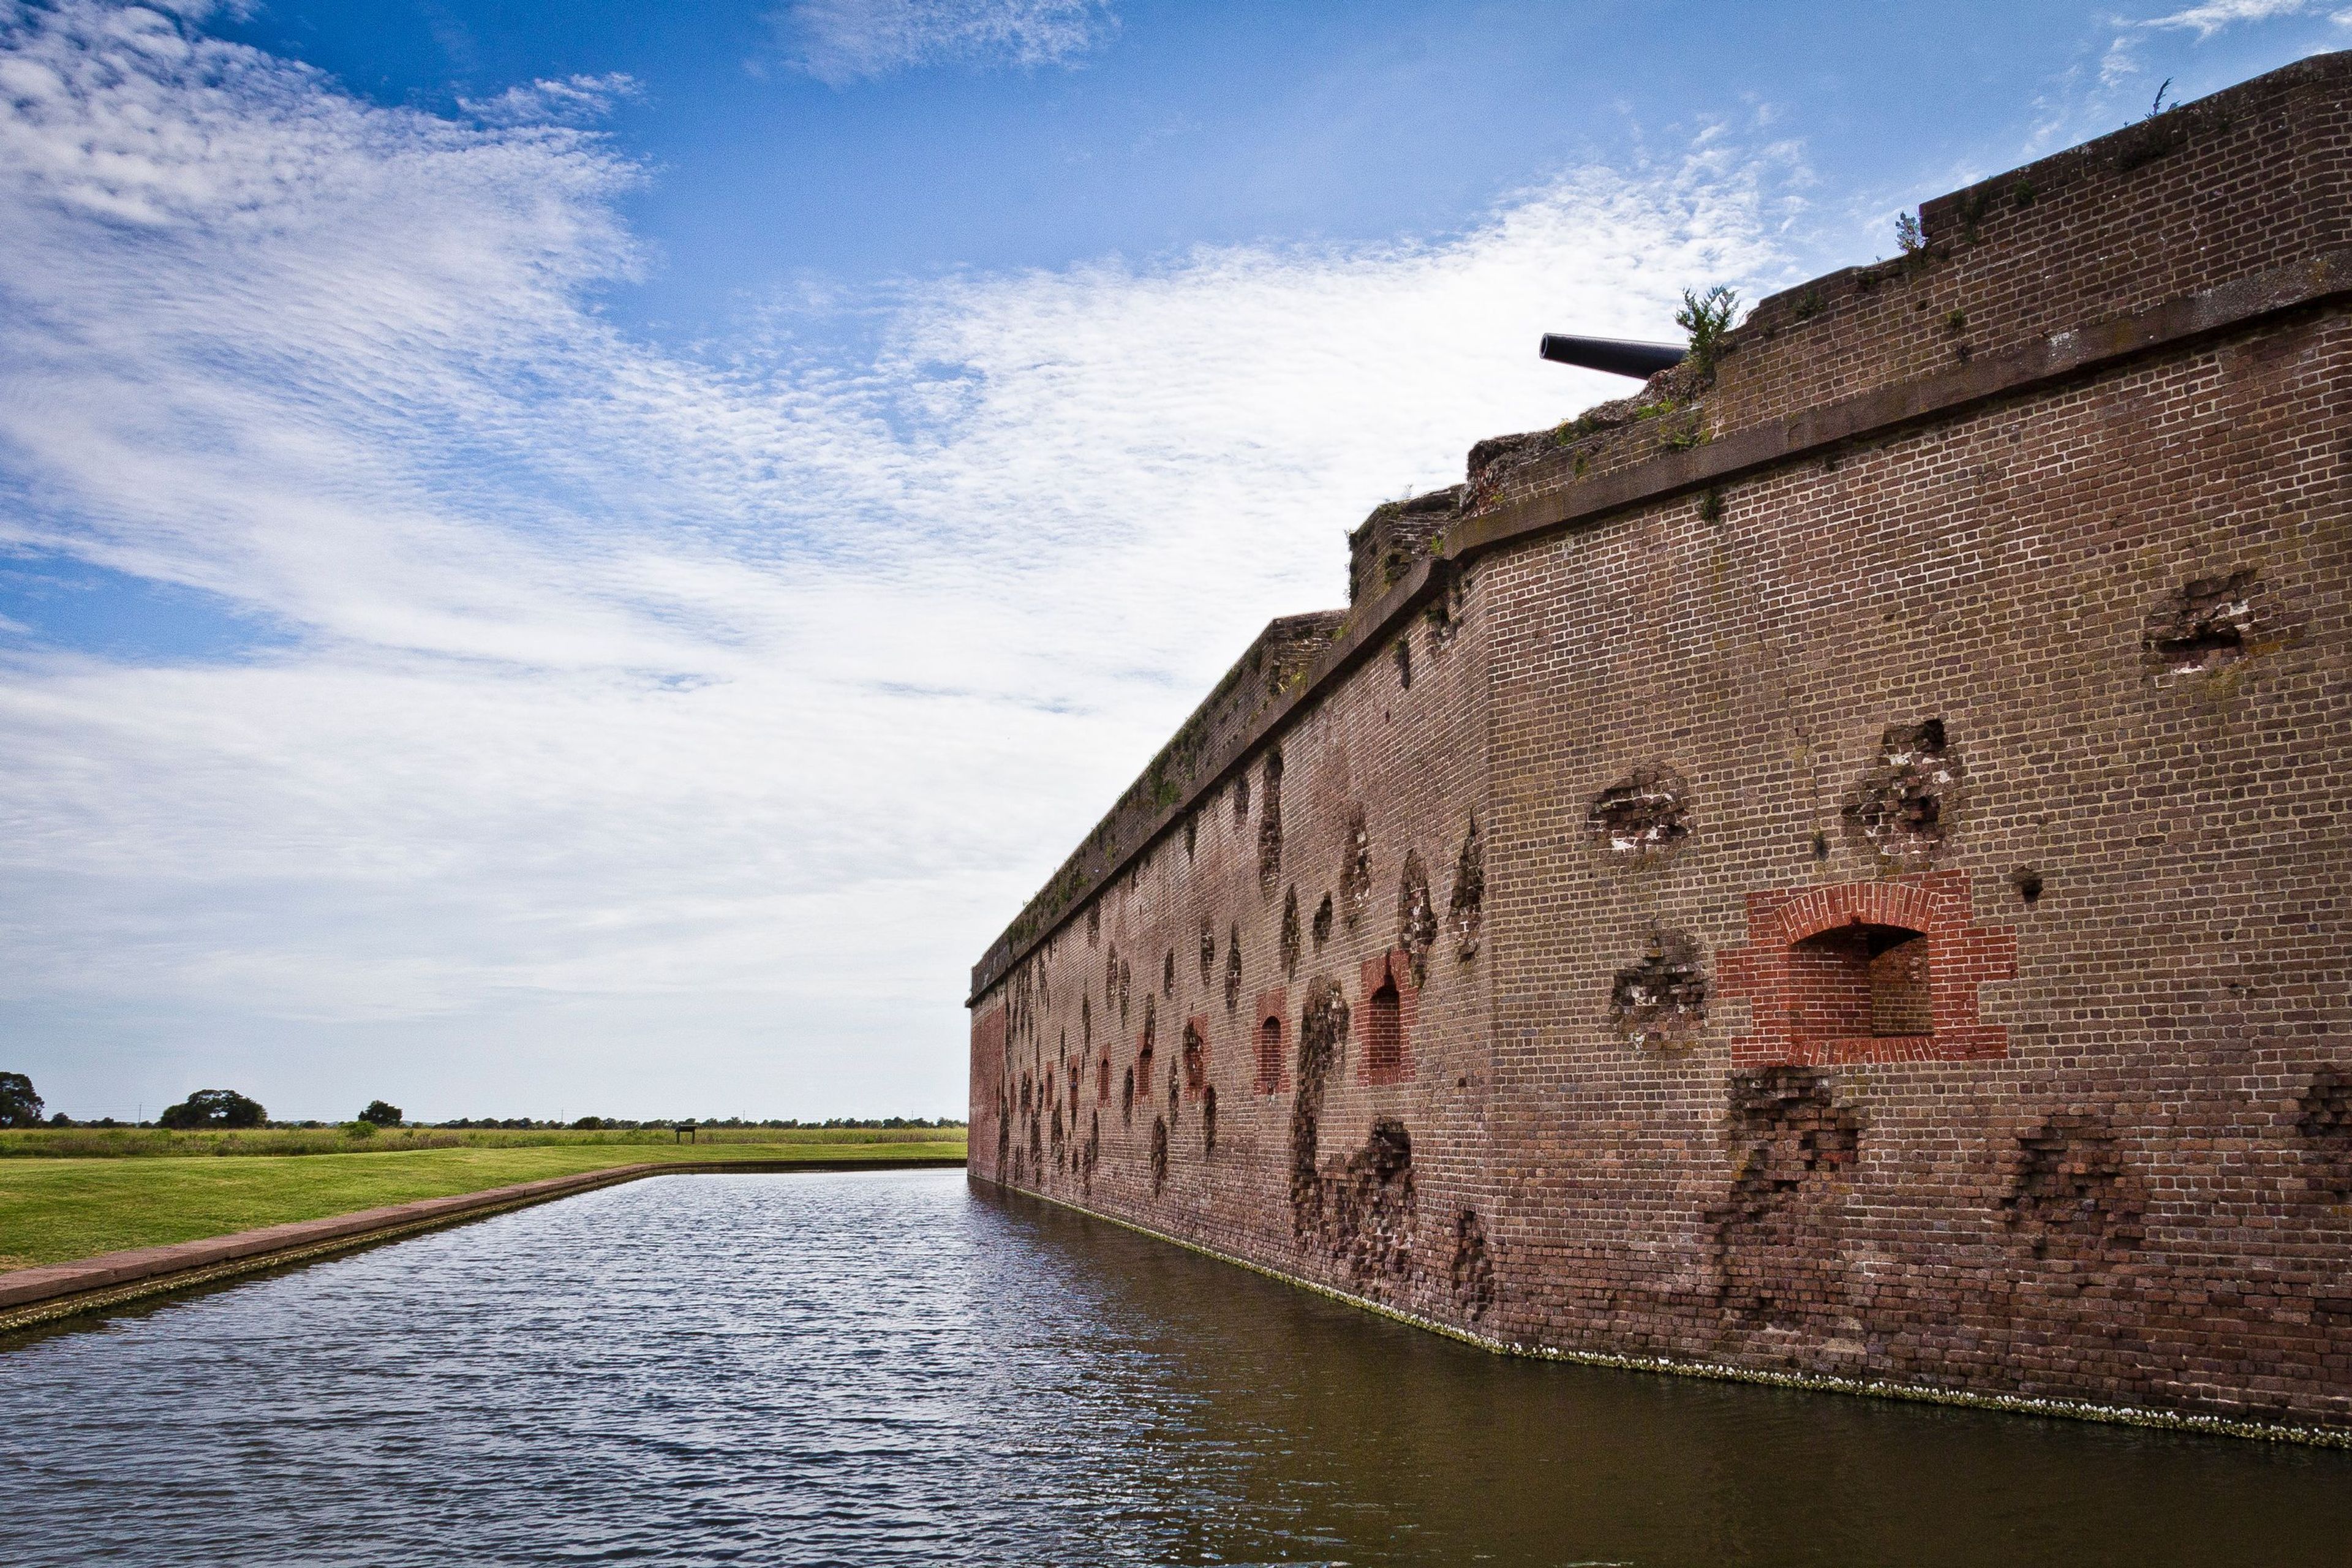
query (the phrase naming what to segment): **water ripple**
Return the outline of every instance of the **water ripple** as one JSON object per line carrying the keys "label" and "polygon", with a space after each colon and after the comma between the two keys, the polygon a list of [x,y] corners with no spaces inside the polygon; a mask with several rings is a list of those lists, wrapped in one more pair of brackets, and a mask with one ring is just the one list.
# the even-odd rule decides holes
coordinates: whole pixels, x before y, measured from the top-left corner
{"label": "water ripple", "polygon": [[991,1563],[2336,1563],[2352,1458],[2321,1452],[1504,1361],[1374,1319],[1077,1215],[973,1194],[954,1173],[671,1177],[608,1189],[32,1338],[0,1355],[0,1559],[11,1564]]}

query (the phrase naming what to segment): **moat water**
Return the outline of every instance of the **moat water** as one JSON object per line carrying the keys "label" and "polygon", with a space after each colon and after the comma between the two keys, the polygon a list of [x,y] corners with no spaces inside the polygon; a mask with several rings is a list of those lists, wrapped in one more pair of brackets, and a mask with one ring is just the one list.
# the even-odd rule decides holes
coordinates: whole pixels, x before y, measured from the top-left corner
{"label": "moat water", "polygon": [[1055,1208],[974,1193],[959,1172],[668,1177],[607,1190],[9,1342],[0,1362],[0,1563],[31,1564],[912,1563],[1791,1564],[2342,1565],[2352,1549],[2352,1454],[1503,1360]]}

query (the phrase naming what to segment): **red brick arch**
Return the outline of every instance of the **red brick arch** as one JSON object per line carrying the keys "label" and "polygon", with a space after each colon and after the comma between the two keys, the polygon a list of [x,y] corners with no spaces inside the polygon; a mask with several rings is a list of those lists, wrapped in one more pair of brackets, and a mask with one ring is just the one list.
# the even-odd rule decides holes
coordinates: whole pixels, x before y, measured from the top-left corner
{"label": "red brick arch", "polygon": [[[1286,1016],[1286,992],[1281,987],[1260,993],[1254,1009],[1249,1050],[1254,1066],[1253,1087],[1257,1094],[1271,1095],[1286,1091],[1289,1086],[1288,1055],[1291,1038]],[[1272,1026],[1271,1052],[1269,1057],[1267,1027]]]}
{"label": "red brick arch", "polygon": [[[1813,1065],[1870,1061],[1995,1059],[2007,1056],[2007,1028],[1980,1023],[1979,988],[1984,983],[2015,978],[2017,945],[2015,927],[1974,925],[1967,873],[1945,870],[1880,881],[1751,892],[1747,899],[1748,942],[1718,955],[1716,995],[1724,999],[1745,998],[1751,1005],[1751,1029],[1731,1041],[1735,1069],[1785,1064]],[[1848,925],[1889,927],[1920,932],[1927,938],[1932,1033],[1886,1036],[1822,1033],[1811,1026],[1804,1003],[1799,943]]]}
{"label": "red brick arch", "polygon": [[[1357,1048],[1356,1077],[1359,1083],[1375,1085],[1410,1082],[1415,1076],[1412,1039],[1417,1022],[1419,989],[1412,982],[1412,954],[1401,946],[1365,960],[1360,966],[1359,994],[1351,1025]],[[1395,1013],[1383,1024],[1376,1016],[1373,999],[1385,982],[1398,999]],[[1393,1029],[1393,1039],[1375,1038],[1385,1029]]]}

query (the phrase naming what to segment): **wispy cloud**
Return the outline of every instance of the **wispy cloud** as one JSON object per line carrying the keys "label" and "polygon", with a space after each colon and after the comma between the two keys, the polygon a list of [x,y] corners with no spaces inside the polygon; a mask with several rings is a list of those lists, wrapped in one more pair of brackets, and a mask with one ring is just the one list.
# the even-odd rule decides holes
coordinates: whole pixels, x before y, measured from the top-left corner
{"label": "wispy cloud", "polygon": [[[1790,167],[1716,138],[1669,166],[1578,173],[1512,197],[1466,234],[1369,247],[1207,249],[1162,261],[906,283],[848,301],[882,321],[880,351],[856,357],[751,347],[704,362],[635,342],[593,307],[595,291],[641,265],[616,206],[641,174],[589,130],[368,106],[307,68],[187,32],[152,11],[0,3],[0,542],[206,593],[295,637],[236,662],[133,663],[58,651],[0,653],[0,1016],[69,1108],[147,1072],[163,1093],[243,1063],[292,1110],[335,1111],[362,1087],[426,1112],[653,1103],[827,1111],[960,1105],[962,970],[1266,616],[1342,600],[1341,532],[1380,499],[1454,479],[1472,439],[1555,420],[1612,388],[1534,359],[1540,327],[1657,335],[1682,284],[1774,278],[1773,208]],[[98,1039],[210,1043],[142,1068]],[[804,342],[795,310],[776,306],[774,341]]]}
{"label": "wispy cloud", "polygon": [[2165,16],[2146,20],[2140,26],[2150,28],[2194,29],[2201,39],[2236,26],[2306,14],[2317,8],[2311,0],[2207,0],[2201,4]]}
{"label": "wispy cloud", "polygon": [[1110,0],[795,0],[772,16],[800,68],[830,84],[842,85],[916,67],[950,63],[1031,68],[1066,64],[1095,47],[1117,28]]}
{"label": "wispy cloud", "polygon": [[467,113],[492,125],[546,123],[571,125],[594,124],[604,119],[621,100],[637,96],[638,85],[629,75],[615,72],[600,75],[576,75],[562,79],[547,79],[509,88],[496,96],[485,100],[459,99],[459,107]]}

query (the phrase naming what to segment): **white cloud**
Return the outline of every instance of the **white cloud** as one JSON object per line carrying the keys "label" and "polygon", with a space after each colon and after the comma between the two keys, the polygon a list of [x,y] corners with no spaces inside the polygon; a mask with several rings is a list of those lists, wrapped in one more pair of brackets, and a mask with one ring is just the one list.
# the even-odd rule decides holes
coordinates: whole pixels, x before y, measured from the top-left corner
{"label": "white cloud", "polygon": [[953,62],[1031,68],[1067,63],[1099,44],[1118,25],[1108,0],[794,0],[772,16],[777,30],[800,48],[796,64],[821,80],[839,86],[914,67]]}
{"label": "white cloud", "polygon": [[153,12],[0,4],[0,548],[57,553],[212,595],[297,637],[245,662],[160,664],[0,650],[0,1020],[54,1104],[89,1114],[234,1076],[284,1113],[339,1113],[377,1093],[425,1115],[668,1107],[698,1113],[950,1110],[961,1105],[963,971],[1266,617],[1343,600],[1342,533],[1379,500],[1455,479],[1473,439],[1556,420],[1616,386],[1534,358],[1545,327],[1657,336],[1683,284],[1777,277],[1769,210],[1791,169],[1716,139],[1676,167],[1579,174],[1513,197],[1468,234],[1372,247],[1207,249],[1172,259],[900,285],[849,302],[883,319],[882,351],[864,359],[748,349],[722,364],[667,355],[614,329],[592,294],[639,264],[615,207],[638,174],[594,135],[557,124],[458,122],[354,101],[309,69],[186,34]]}
{"label": "white cloud", "polygon": [[576,75],[562,79],[546,79],[509,88],[488,100],[459,99],[460,107],[474,117],[499,126],[537,123],[584,124],[602,120],[622,100],[638,96],[638,85],[628,74],[616,72],[599,75]]}
{"label": "white cloud", "polygon": [[2201,39],[2235,26],[2309,13],[2314,7],[2312,0],[2207,0],[2201,4],[2139,24],[2147,28],[2194,29]]}

